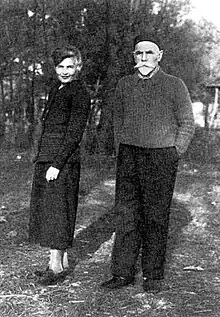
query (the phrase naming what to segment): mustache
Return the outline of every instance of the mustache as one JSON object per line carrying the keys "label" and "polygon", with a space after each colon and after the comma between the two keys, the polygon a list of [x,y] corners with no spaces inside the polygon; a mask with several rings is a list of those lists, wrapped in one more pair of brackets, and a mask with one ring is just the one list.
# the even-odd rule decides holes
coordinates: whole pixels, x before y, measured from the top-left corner
{"label": "mustache", "polygon": [[135,68],[139,68],[144,66],[149,68],[153,68],[153,66],[148,63],[144,61],[143,62],[141,61],[137,63],[134,67]]}

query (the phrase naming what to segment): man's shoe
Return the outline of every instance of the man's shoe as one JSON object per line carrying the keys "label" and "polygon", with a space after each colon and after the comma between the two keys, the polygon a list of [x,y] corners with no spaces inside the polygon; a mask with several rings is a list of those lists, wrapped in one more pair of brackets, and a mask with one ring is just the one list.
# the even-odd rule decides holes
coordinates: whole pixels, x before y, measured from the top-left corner
{"label": "man's shoe", "polygon": [[160,280],[148,279],[144,278],[143,281],[143,288],[145,292],[156,294],[162,291],[162,281]]}
{"label": "man's shoe", "polygon": [[126,286],[132,284],[134,284],[134,277],[124,277],[118,276],[114,276],[109,280],[107,281],[102,283],[101,286],[101,287],[111,289],[118,289]]}
{"label": "man's shoe", "polygon": [[66,271],[61,271],[63,272],[57,273],[53,272],[51,269],[47,269],[49,270],[43,272],[45,272],[40,278],[39,276],[38,282],[40,285],[47,286],[52,285],[56,285],[56,284],[64,281],[67,275]]}

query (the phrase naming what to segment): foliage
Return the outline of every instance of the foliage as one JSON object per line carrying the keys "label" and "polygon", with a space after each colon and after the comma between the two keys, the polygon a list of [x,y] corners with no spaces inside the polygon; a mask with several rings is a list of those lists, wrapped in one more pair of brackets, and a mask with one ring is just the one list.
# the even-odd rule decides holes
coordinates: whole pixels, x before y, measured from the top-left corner
{"label": "foliage", "polygon": [[[99,138],[100,147],[111,154],[114,145],[112,123],[112,94],[119,78],[133,71],[133,62],[131,53],[133,49],[133,39],[139,32],[144,31],[161,43],[164,54],[161,66],[170,73],[181,77],[186,83],[194,99],[199,97],[201,86],[210,77],[210,68],[207,61],[210,56],[217,57],[213,50],[214,43],[217,47],[217,37],[212,28],[206,22],[198,27],[193,21],[186,20],[185,16],[190,8],[190,2],[186,0],[119,0],[60,0],[22,0],[13,2],[1,1],[0,17],[3,22],[0,26],[0,64],[1,68],[0,77],[2,96],[1,114],[8,114],[10,122],[26,122],[30,133],[29,141],[32,142],[35,137],[33,131],[40,114],[39,105],[43,105],[50,83],[55,75],[50,59],[51,51],[58,45],[69,43],[78,46],[82,52],[84,63],[82,75],[95,102],[98,100],[99,109],[101,113],[100,120],[91,120],[93,127],[89,127],[90,138],[95,139]],[[95,106],[93,115],[96,116],[97,110]],[[218,58],[216,64],[220,63]],[[213,66],[212,71],[217,68]],[[218,77],[216,73],[212,76]]]}

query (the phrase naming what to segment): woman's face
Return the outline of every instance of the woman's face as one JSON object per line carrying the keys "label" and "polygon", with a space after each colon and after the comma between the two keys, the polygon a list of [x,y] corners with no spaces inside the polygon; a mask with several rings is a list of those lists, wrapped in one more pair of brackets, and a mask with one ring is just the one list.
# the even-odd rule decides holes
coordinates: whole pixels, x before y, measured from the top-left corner
{"label": "woman's face", "polygon": [[62,84],[66,84],[70,82],[74,79],[77,70],[77,66],[76,59],[74,58],[68,58],[70,57],[66,58],[60,63],[55,67],[55,70],[58,78]]}

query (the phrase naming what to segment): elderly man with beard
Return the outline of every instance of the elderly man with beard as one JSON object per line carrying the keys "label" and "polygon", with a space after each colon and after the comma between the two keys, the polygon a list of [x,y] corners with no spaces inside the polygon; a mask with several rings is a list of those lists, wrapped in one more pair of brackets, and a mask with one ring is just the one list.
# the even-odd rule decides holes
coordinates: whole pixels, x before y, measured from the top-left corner
{"label": "elderly man with beard", "polygon": [[169,222],[170,209],[177,172],[179,158],[186,151],[194,132],[194,121],[191,101],[187,87],[181,79],[164,72],[159,65],[163,52],[156,43],[149,41],[147,37],[138,36],[135,41],[134,59],[135,63],[135,73],[119,80],[115,93],[114,116],[115,137],[117,152],[116,195],[115,201],[116,223],[115,239],[112,254],[111,279],[102,283],[102,287],[110,289],[117,289],[134,283],[137,259],[141,249],[141,263],[143,275],[143,289],[147,292],[158,292],[162,290],[162,281],[164,277],[164,269]]}

